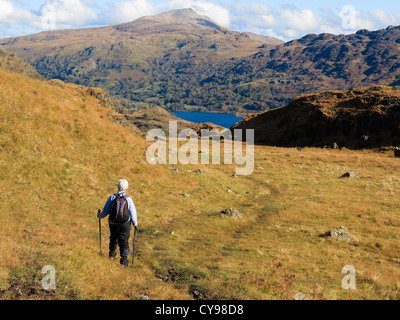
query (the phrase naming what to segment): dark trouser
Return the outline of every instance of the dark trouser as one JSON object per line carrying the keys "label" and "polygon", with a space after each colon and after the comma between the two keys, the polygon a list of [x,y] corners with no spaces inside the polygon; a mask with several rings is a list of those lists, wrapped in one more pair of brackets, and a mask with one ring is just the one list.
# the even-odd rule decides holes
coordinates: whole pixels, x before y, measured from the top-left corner
{"label": "dark trouser", "polygon": [[116,225],[109,224],[110,228],[110,243],[109,248],[110,252],[115,252],[117,249],[117,245],[118,247],[119,245],[121,258],[124,257],[128,257],[130,251],[129,250],[129,241],[131,226],[131,222],[129,221],[130,222],[124,224]]}

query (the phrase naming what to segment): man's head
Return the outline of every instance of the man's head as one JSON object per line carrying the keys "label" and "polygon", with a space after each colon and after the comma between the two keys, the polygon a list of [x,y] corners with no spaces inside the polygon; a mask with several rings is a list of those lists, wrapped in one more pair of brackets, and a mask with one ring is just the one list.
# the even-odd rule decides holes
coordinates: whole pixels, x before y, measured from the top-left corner
{"label": "man's head", "polygon": [[124,191],[128,189],[129,185],[128,181],[124,179],[120,179],[122,180],[119,180],[118,184],[117,184],[119,192],[120,191]]}

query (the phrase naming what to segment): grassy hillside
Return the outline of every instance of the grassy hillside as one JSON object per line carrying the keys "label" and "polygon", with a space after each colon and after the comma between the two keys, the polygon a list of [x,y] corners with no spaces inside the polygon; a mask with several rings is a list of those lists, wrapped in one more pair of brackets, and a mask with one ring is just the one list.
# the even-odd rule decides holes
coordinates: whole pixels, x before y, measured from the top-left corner
{"label": "grassy hillside", "polygon": [[[256,167],[253,175],[233,177],[235,165],[152,166],[144,164],[147,143],[132,131],[113,120],[113,111],[87,89],[58,82],[47,83],[0,70],[0,196],[2,207],[0,214],[0,298],[5,299],[137,299],[140,294],[146,294],[152,299],[292,299],[293,295],[300,292],[314,299],[400,299],[399,244],[400,208],[399,161],[390,154],[361,151],[306,149],[301,150],[267,147],[255,147]],[[122,268],[118,262],[99,256],[97,210],[116,189],[111,183],[122,177],[127,178],[131,186],[128,193],[133,197],[138,211],[140,233],[137,238],[137,257],[134,267]],[[341,289],[342,269],[346,265],[354,265],[357,272],[357,290],[348,291]],[[353,243],[321,238],[320,234],[343,225],[358,241]],[[41,290],[42,269],[47,264],[56,268],[57,290]],[[236,220],[219,213],[228,207],[236,207],[243,215],[243,219]],[[337,179],[340,175],[353,169],[361,178],[352,180]],[[107,252],[108,238],[107,222],[103,220],[103,252]],[[204,174],[194,173],[200,167]]]}
{"label": "grassy hillside", "polygon": [[18,57],[13,53],[7,51],[0,48],[0,67],[1,69],[22,74],[35,79],[42,79],[43,77],[39,75],[39,74],[34,68]]}

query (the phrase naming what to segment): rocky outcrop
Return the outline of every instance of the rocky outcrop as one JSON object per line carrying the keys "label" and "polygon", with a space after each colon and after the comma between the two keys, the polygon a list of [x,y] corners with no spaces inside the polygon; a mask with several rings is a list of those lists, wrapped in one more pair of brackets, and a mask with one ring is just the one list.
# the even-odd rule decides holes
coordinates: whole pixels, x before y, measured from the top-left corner
{"label": "rocky outcrop", "polygon": [[350,172],[347,172],[340,177],[341,178],[354,178],[358,179],[360,177],[352,171],[348,171]]}
{"label": "rocky outcrop", "polygon": [[223,209],[222,213],[234,219],[242,219],[242,214],[235,208],[228,208],[224,210]]}
{"label": "rocky outcrop", "polygon": [[340,228],[334,229],[331,230],[320,236],[325,238],[328,237],[329,237],[337,239],[342,240],[349,242],[353,241],[353,240],[351,236],[345,227],[341,226]]}
{"label": "rocky outcrop", "polygon": [[178,122],[177,123],[178,134],[182,130],[193,127],[195,123],[181,119],[175,116],[163,108],[159,107],[149,107],[149,108],[138,110],[124,116],[127,120],[138,128],[144,133],[146,133],[152,129],[161,129],[168,134],[170,122],[174,121]]}
{"label": "rocky outcrop", "polygon": [[[228,130],[228,129],[221,126],[216,125],[212,123],[202,123],[192,128],[197,134],[200,137],[208,137],[206,136],[212,137],[214,136],[223,138],[222,134]],[[203,131],[203,135],[201,130],[206,130],[204,131]]]}
{"label": "rocky outcrop", "polygon": [[376,86],[362,89],[343,91],[331,91],[318,94],[306,95],[296,98],[287,106],[249,117],[236,124],[232,129],[255,129],[255,143],[260,144],[287,147],[322,147],[332,145],[355,149],[400,145],[400,87],[392,87]]}

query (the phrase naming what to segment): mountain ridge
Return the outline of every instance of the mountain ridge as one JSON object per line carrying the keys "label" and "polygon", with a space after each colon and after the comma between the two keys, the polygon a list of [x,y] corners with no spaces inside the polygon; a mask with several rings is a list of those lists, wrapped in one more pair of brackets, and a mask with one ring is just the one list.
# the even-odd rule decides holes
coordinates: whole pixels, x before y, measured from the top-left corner
{"label": "mountain ridge", "polygon": [[[300,39],[291,41],[273,48],[262,48],[259,52],[252,56],[236,62],[228,62],[218,70],[221,77],[228,73],[238,74],[232,78],[238,82],[238,78],[245,83],[255,84],[248,90],[244,90],[243,94],[250,95],[258,90],[265,90],[265,94],[283,103],[274,106],[283,106],[299,95],[329,90],[340,90],[377,85],[397,85],[400,80],[400,27],[389,26],[388,28],[374,31],[360,30],[353,34],[348,35],[320,34],[310,34]],[[219,79],[216,74],[209,82],[214,83],[213,79]],[[256,81],[265,81],[257,86]]]}
{"label": "mountain ridge", "polygon": [[[63,81],[91,87],[102,87],[131,109],[138,109],[152,105],[159,105],[156,100],[161,100],[161,105],[168,108],[184,98],[186,104],[196,105],[197,101],[189,101],[190,97],[196,95],[196,88],[189,87],[193,77],[202,77],[212,73],[216,63],[231,59],[239,59],[257,53],[260,47],[266,45],[266,38],[262,41],[252,39],[249,35],[223,28],[208,18],[200,15],[189,9],[166,13],[156,16],[143,17],[128,23],[97,28],[50,31],[33,35],[0,40],[1,46],[15,53],[32,65],[47,79],[57,78]],[[211,107],[211,103],[206,101],[207,92],[201,92],[204,97],[199,100],[201,106],[207,105]],[[176,95],[179,86],[183,92]],[[171,23],[177,16],[181,18]],[[276,38],[271,46],[276,45]]]}
{"label": "mountain ridge", "polygon": [[[229,30],[215,24],[209,18],[199,15],[190,9],[183,9],[152,16],[143,17],[125,24],[98,28],[48,32],[30,36],[0,40],[3,47],[15,53],[32,65],[47,79],[53,78],[90,87],[102,87],[125,106],[133,111],[151,106],[159,106],[171,111],[198,111],[203,110],[245,115],[283,106],[299,95],[329,90],[347,90],[352,88],[379,85],[396,85],[400,83],[400,27],[392,26],[377,31],[360,30],[350,35],[313,34],[285,43],[266,43],[248,33],[241,33]],[[204,26],[204,21],[213,24]]]}

